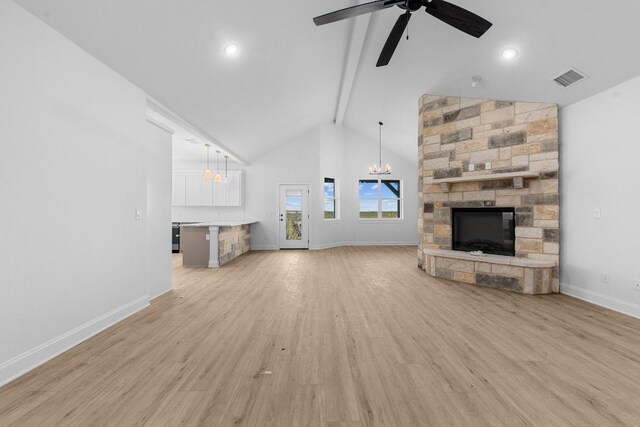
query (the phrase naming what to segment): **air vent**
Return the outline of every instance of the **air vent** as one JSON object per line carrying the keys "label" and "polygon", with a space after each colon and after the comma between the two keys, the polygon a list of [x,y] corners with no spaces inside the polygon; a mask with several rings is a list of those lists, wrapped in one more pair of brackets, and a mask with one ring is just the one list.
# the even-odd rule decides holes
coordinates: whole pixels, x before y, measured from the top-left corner
{"label": "air vent", "polygon": [[567,87],[589,77],[587,75],[574,68],[573,68],[568,71],[564,73],[553,79],[556,83],[566,88]]}

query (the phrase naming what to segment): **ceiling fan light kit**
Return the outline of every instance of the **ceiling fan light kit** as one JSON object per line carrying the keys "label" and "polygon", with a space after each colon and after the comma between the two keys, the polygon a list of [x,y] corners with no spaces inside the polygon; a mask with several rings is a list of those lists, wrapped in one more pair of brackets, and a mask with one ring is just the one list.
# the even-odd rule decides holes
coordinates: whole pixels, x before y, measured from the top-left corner
{"label": "ceiling fan light kit", "polygon": [[378,67],[386,66],[390,61],[413,13],[424,6],[425,12],[453,27],[474,37],[479,38],[492,26],[491,22],[465,9],[443,0],[378,0],[343,9],[319,16],[314,19],[314,23],[318,26],[346,19],[396,6],[400,7],[404,11],[398,18],[385,43],[376,65]]}

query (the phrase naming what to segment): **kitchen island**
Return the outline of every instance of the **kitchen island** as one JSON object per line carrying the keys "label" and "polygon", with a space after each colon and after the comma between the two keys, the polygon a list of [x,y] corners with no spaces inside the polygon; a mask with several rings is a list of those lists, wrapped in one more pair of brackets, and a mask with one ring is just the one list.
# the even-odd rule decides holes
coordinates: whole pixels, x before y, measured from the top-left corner
{"label": "kitchen island", "polygon": [[183,255],[183,267],[201,267],[218,268],[250,250],[250,237],[251,225],[258,221],[218,221],[203,223],[185,224],[181,226],[181,248]]}

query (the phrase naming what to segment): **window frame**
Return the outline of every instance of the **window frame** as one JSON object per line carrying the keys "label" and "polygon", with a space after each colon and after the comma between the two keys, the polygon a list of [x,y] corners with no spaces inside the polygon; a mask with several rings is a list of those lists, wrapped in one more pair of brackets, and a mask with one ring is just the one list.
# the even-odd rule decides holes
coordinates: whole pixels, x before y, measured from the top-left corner
{"label": "window frame", "polygon": [[[339,179],[325,176],[322,182],[322,193],[323,201],[322,205],[323,213],[323,220],[326,222],[335,222],[340,221],[340,207],[339,184]],[[328,201],[333,201],[334,205],[334,218],[325,218],[325,203]],[[327,197],[325,191],[325,184],[327,184],[327,180],[332,180],[334,187],[334,197]]]}
{"label": "window frame", "polygon": [[[358,215],[357,217],[358,221],[369,222],[385,222],[404,221],[404,184],[402,179],[387,179],[380,177],[376,178],[367,178],[359,179],[357,189],[358,211]],[[377,205],[378,209],[376,218],[365,218],[361,217],[360,205],[360,201],[364,199],[367,200],[376,200],[373,198],[360,198],[360,184],[363,182],[371,182],[377,180]],[[399,186],[399,198],[382,198],[382,186],[384,181],[390,181],[397,182]],[[389,218],[382,217],[383,211],[383,200],[397,200],[399,212],[399,217]]]}

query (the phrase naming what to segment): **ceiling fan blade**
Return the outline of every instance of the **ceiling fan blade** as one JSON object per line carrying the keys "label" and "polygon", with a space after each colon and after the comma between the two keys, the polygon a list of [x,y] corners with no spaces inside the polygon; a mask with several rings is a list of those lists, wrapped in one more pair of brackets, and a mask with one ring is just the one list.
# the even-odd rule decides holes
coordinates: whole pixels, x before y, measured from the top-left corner
{"label": "ceiling fan blade", "polygon": [[405,30],[411,16],[411,15],[408,11],[402,14],[397,20],[392,30],[387,39],[377,62],[376,67],[386,66],[389,62]]}
{"label": "ceiling fan blade", "polygon": [[398,4],[405,3],[406,0],[380,0],[354,6],[336,11],[313,18],[314,23],[318,26],[346,19],[364,14],[373,12],[391,7]]}
{"label": "ceiling fan blade", "polygon": [[492,26],[492,23],[477,15],[465,9],[443,0],[433,0],[429,2],[424,2],[427,13],[456,28],[474,37],[479,38]]}

